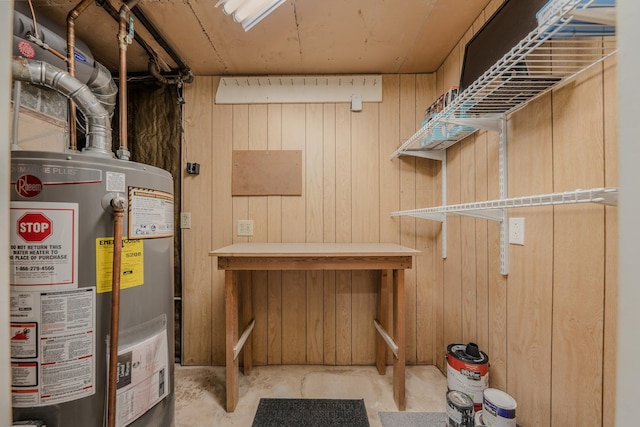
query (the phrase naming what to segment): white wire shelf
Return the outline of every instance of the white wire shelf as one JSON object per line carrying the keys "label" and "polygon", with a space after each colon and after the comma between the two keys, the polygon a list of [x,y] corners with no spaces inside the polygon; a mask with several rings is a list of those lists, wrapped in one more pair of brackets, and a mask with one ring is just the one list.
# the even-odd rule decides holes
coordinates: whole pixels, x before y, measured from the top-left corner
{"label": "white wire shelf", "polygon": [[547,19],[524,38],[470,86],[463,91],[446,107],[392,153],[391,158],[403,155],[408,155],[432,158],[440,158],[435,152],[443,150],[467,137],[479,129],[497,130],[500,119],[523,106],[528,102],[567,81],[616,53],[615,26],[615,6],[595,7],[595,0],[559,0],[552,3],[540,14]]}
{"label": "white wire shelf", "polygon": [[444,222],[447,214],[454,214],[471,216],[498,221],[504,221],[503,210],[507,208],[515,208],[586,203],[598,203],[617,207],[618,193],[618,188],[605,187],[591,189],[512,198],[444,206],[392,212],[391,216],[407,216]]}

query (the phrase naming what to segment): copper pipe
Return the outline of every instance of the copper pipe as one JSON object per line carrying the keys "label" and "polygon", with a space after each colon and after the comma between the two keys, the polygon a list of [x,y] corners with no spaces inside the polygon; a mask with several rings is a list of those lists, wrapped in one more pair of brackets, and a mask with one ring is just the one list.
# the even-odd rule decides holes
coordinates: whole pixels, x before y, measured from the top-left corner
{"label": "copper pipe", "polygon": [[39,39],[38,27],[37,24],[35,12],[33,5],[31,0],[28,0],[28,3],[30,10],[32,18],[35,36],[35,37]]}
{"label": "copper pipe", "polygon": [[[80,14],[84,12],[93,0],[83,0],[67,14],[67,66],[69,74],[73,77],[75,77],[75,21]],[[71,100],[69,100],[69,150],[77,150],[76,110],[75,103]]]}
{"label": "copper pipe", "polygon": [[[43,44],[40,46],[57,57],[63,61],[68,62],[68,58],[65,55],[58,51],[45,44]],[[39,45],[41,45],[37,42],[34,42]]]}
{"label": "copper pipe", "polygon": [[113,209],[114,223],[113,257],[112,280],[111,311],[110,346],[109,357],[108,384],[108,392],[107,409],[108,427],[116,427],[116,405],[118,374],[118,349],[119,327],[120,299],[120,277],[121,271],[122,239],[124,208],[124,199],[121,197],[116,197],[110,202]]}
{"label": "copper pipe", "polygon": [[25,38],[43,49],[44,49],[53,54],[58,58],[66,63],[68,62],[68,58],[63,54],[55,49],[51,47],[35,36],[29,33],[27,33]]}
{"label": "copper pipe", "polygon": [[120,125],[119,132],[120,146],[117,153],[119,158],[125,160],[129,160],[128,141],[127,116],[127,72],[126,55],[127,47],[132,41],[127,34],[127,17],[131,8],[135,7],[139,0],[131,0],[122,5],[119,12],[119,30],[118,34],[119,56],[119,79],[120,83],[119,94],[119,101]]}

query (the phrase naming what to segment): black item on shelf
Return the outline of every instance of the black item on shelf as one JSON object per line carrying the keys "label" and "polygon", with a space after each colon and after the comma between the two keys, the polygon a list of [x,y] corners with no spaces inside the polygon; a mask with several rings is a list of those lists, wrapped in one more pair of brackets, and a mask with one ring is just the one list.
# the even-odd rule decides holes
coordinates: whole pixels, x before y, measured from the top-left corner
{"label": "black item on shelf", "polygon": [[507,0],[501,6],[466,45],[459,87],[460,91],[463,91],[481,76],[494,64],[538,26],[536,14],[547,2],[547,0]]}

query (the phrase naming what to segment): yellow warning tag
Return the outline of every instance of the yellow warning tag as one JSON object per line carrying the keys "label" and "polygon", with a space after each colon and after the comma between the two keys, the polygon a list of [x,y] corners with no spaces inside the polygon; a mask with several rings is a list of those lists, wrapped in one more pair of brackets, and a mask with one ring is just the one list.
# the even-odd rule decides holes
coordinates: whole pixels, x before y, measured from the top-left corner
{"label": "yellow warning tag", "polygon": [[[130,240],[123,237],[123,241],[121,268],[121,279],[120,288],[124,289],[142,285],[144,284],[144,251],[143,240]],[[96,238],[96,283],[97,293],[103,293],[112,291],[113,251],[113,237]]]}

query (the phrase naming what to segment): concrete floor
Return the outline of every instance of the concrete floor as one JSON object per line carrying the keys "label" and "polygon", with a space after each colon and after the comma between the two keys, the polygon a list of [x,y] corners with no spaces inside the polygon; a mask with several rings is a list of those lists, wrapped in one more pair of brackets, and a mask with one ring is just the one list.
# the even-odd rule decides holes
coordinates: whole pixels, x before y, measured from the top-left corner
{"label": "concrete floor", "polygon": [[[224,385],[224,367],[185,367],[177,365],[175,372],[176,405],[175,420],[176,427],[232,426],[251,426],[260,398],[317,398],[364,399],[371,427],[382,427],[377,413],[397,411],[392,394],[392,367],[388,367],[386,375],[380,376],[374,366],[360,366],[338,367],[306,365],[268,366],[255,367],[249,377],[240,376],[239,404],[233,413],[227,413],[224,409],[225,394]],[[407,411],[422,412],[446,412],[445,398],[447,387],[446,377],[434,366],[406,366],[406,385]]]}

